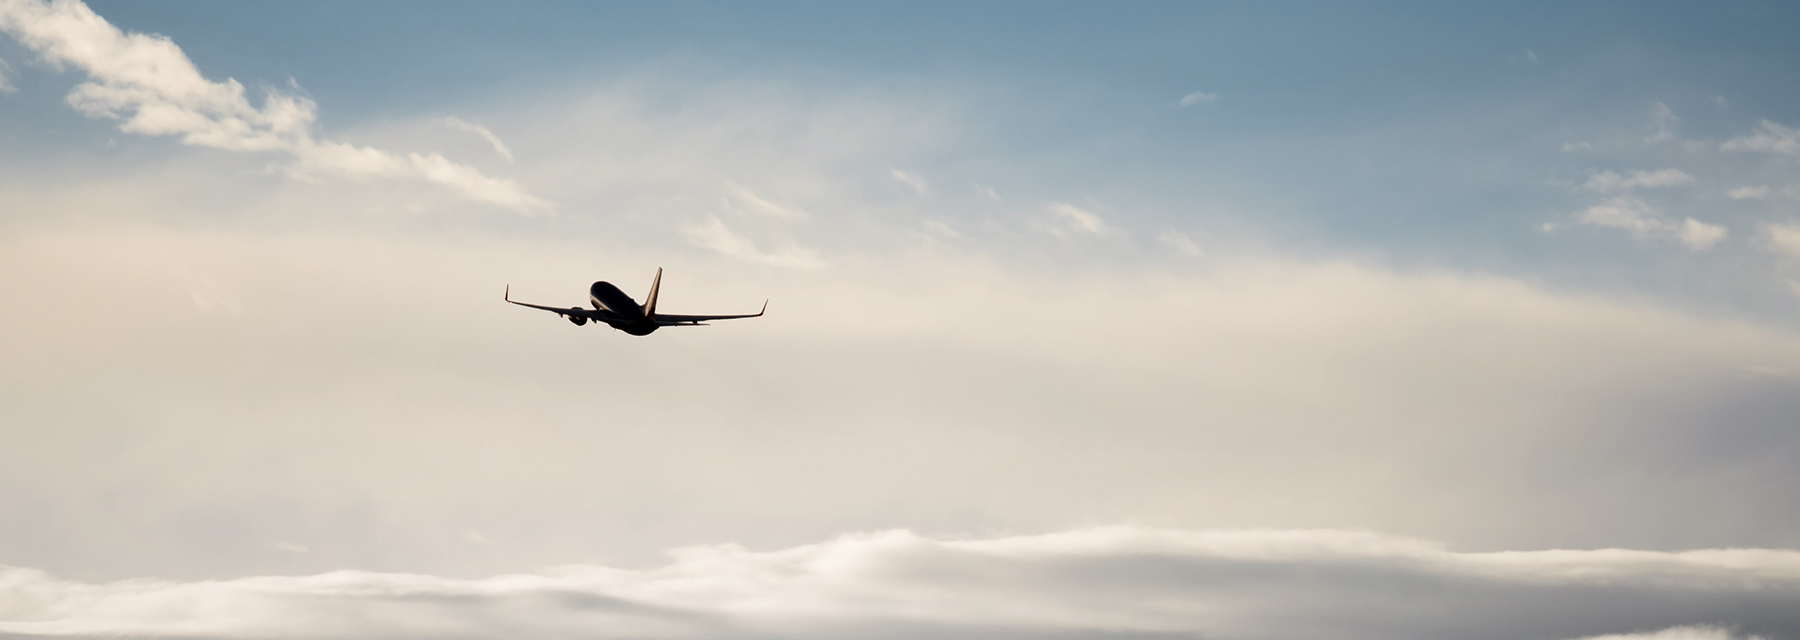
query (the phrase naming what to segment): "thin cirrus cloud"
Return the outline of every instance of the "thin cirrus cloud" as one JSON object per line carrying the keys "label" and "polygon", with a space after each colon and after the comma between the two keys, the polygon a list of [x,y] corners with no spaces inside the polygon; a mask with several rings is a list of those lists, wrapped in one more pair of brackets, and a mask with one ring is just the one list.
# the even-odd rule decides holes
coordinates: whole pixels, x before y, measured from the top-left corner
{"label": "thin cirrus cloud", "polygon": [[468,122],[453,116],[448,116],[439,121],[450,128],[475,134],[489,143],[494,149],[496,153],[509,163],[514,160],[513,154],[500,138],[485,126]]}
{"label": "thin cirrus cloud", "polygon": [[420,637],[515,638],[988,637],[1045,638],[1101,634],[1167,634],[1216,638],[1411,639],[1444,638],[1590,638],[1610,640],[1730,640],[1738,635],[1707,624],[1724,618],[1781,636],[1800,632],[1800,551],[1756,549],[1712,549],[1678,552],[1608,549],[1461,553],[1432,542],[1355,530],[1189,530],[1117,526],[1039,535],[948,540],[897,530],[839,536],[819,543],[760,553],[734,544],[675,549],[670,564],[642,571],[586,565],[478,579],[354,571],[199,582],[136,580],[98,584],[67,581],[33,569],[0,569],[0,592],[10,604],[0,618],[0,633],[70,636],[393,638]]}
{"label": "thin cirrus cloud", "polygon": [[725,182],[722,188],[729,197],[727,204],[735,203],[737,207],[754,213],[779,219],[802,220],[810,217],[806,211],[797,207],[780,205],[770,201],[750,190],[730,182]]}
{"label": "thin cirrus cloud", "polygon": [[1156,239],[1166,246],[1184,255],[1195,257],[1203,256],[1204,252],[1192,238],[1185,234],[1174,230],[1168,230],[1159,234]]}
{"label": "thin cirrus cloud", "polygon": [[891,174],[894,179],[909,187],[915,191],[918,195],[923,196],[929,195],[930,189],[928,183],[919,175],[896,168],[891,170]]}
{"label": "thin cirrus cloud", "polygon": [[67,97],[70,105],[87,116],[119,120],[123,132],[155,136],[178,136],[185,144],[242,152],[275,152],[291,154],[297,162],[288,169],[295,177],[420,181],[440,186],[473,201],[525,213],[550,211],[552,203],[528,193],[513,180],[494,178],[437,154],[399,153],[315,138],[310,129],[317,120],[317,104],[304,97],[268,89],[260,108],[251,104],[243,85],[231,78],[219,83],[207,80],[177,45],[166,37],[121,31],[78,0],[6,0],[0,3],[0,28],[54,66],[78,68],[90,77]]}
{"label": "thin cirrus cloud", "polygon": [[682,225],[682,233],[691,243],[730,257],[780,267],[799,269],[817,269],[825,266],[825,262],[813,251],[793,245],[778,251],[765,251],[758,247],[754,241],[732,230],[716,216],[709,216],[705,222]]}

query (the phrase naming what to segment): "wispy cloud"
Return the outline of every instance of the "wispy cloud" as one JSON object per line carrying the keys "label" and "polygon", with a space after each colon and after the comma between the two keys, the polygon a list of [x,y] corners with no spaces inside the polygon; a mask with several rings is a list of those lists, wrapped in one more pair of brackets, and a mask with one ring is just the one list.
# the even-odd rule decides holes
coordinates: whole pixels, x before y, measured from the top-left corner
{"label": "wispy cloud", "polygon": [[918,195],[923,196],[929,195],[929,184],[919,175],[895,168],[897,169],[891,169],[891,174],[894,179],[913,189]]}
{"label": "wispy cloud", "polygon": [[1203,250],[1186,234],[1172,230],[1166,230],[1156,237],[1157,241],[1170,248],[1185,255],[1196,257],[1204,255]]}
{"label": "wispy cloud", "polygon": [[1647,203],[1638,199],[1620,197],[1592,206],[1578,214],[1577,221],[1586,225],[1624,230],[1639,239],[1673,239],[1693,251],[1703,251],[1709,249],[1728,236],[1728,231],[1722,226],[1706,223],[1690,218],[1675,222],[1664,219]]}
{"label": "wispy cloud", "polygon": [[977,193],[983,198],[996,203],[1001,202],[1003,199],[992,186],[975,183],[970,183]]}
{"label": "wispy cloud", "polygon": [[455,129],[476,134],[484,139],[494,148],[495,152],[509,163],[515,160],[512,152],[507,148],[499,137],[487,128],[481,125],[468,122],[452,116],[447,116],[440,121],[446,126]]}
{"label": "wispy cloud", "polygon": [[260,108],[251,103],[242,84],[231,78],[219,83],[207,80],[176,44],[166,37],[121,31],[78,0],[8,0],[0,3],[0,28],[57,67],[76,67],[90,77],[67,97],[70,105],[88,116],[115,119],[124,133],[177,136],[186,144],[243,152],[284,152],[297,158],[297,173],[352,178],[424,181],[444,187],[469,199],[522,212],[548,211],[552,203],[531,195],[512,180],[492,178],[436,154],[397,154],[378,149],[315,139],[310,129],[318,117],[313,100],[271,89],[264,92]]}
{"label": "wispy cloud", "polygon": [[1731,138],[1720,146],[1723,150],[1744,151],[1758,151],[1793,155],[1800,154],[1800,129],[1786,127],[1764,119],[1754,135]]}
{"label": "wispy cloud", "polygon": [[71,582],[29,569],[0,569],[0,586],[9,601],[0,633],[35,635],[369,638],[436,637],[495,638],[607,638],[1060,637],[1103,633],[1196,635],[1217,638],[1418,639],[1450,637],[1591,637],[1594,630],[1617,630],[1605,640],[1728,640],[1734,636],[1717,627],[1679,626],[1750,617],[1775,630],[1800,631],[1800,551],[1778,550],[1452,552],[1432,542],[1351,530],[1180,530],[1122,526],[1029,536],[944,541],[899,530],[841,536],[824,542],[762,553],[732,544],[676,549],[667,566],[642,571],[583,565],[481,579],[348,571],[296,577],[258,577],[202,582],[135,580],[98,584]]}
{"label": "wispy cloud", "polygon": [[1694,177],[1678,169],[1669,168],[1655,171],[1636,171],[1623,175],[1609,170],[1595,174],[1582,184],[1582,188],[1591,191],[1604,192],[1643,187],[1667,187],[1685,185],[1694,182]]}
{"label": "wispy cloud", "polygon": [[1071,232],[1077,232],[1098,235],[1108,233],[1111,229],[1099,215],[1071,204],[1057,202],[1049,204],[1049,210],[1052,216],[1053,223],[1042,227],[1054,235],[1064,236]]}
{"label": "wispy cloud", "polygon": [[813,251],[794,246],[772,252],[762,251],[753,241],[729,228],[717,216],[709,216],[705,223],[683,225],[682,230],[688,240],[697,245],[734,258],[781,267],[801,269],[816,269],[824,267],[825,263]]}
{"label": "wispy cloud", "polygon": [[1178,102],[1179,107],[1189,107],[1198,104],[1214,102],[1220,96],[1216,93],[1210,93],[1202,91],[1196,91],[1182,97]]}
{"label": "wispy cloud", "polygon": [[16,87],[12,86],[9,76],[11,69],[10,65],[4,59],[0,59],[0,93],[10,93],[16,91]]}
{"label": "wispy cloud", "polygon": [[806,211],[796,207],[778,205],[763,198],[750,190],[730,182],[725,182],[722,187],[732,202],[755,213],[781,219],[803,220],[809,217]]}
{"label": "wispy cloud", "polygon": [[962,237],[962,234],[943,222],[935,220],[928,220],[923,223],[923,226],[927,232],[948,239],[958,239]]}
{"label": "wispy cloud", "polygon": [[1661,102],[1655,102],[1650,113],[1650,122],[1652,134],[1646,138],[1646,142],[1654,143],[1673,139],[1675,135],[1675,130],[1681,120],[1667,105]]}

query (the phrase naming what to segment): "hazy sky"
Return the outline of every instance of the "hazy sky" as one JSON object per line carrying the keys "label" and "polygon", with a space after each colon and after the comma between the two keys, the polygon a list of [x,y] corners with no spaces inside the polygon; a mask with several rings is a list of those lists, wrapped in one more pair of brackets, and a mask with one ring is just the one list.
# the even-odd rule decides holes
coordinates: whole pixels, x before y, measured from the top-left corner
{"label": "hazy sky", "polygon": [[[1800,8],[1784,3],[1137,3],[265,3],[0,2],[0,425],[0,636],[259,638],[1138,638],[1800,640],[1800,81]],[[664,312],[769,314],[637,338],[502,302],[579,305],[596,279],[641,297],[660,266]]]}

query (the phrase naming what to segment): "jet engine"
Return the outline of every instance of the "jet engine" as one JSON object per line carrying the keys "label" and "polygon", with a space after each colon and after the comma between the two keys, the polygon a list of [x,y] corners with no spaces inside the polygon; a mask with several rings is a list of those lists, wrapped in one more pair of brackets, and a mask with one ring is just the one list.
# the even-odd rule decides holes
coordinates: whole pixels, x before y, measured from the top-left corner
{"label": "jet engine", "polygon": [[586,324],[588,320],[585,316],[569,315],[567,317],[569,321],[578,326],[581,326]]}

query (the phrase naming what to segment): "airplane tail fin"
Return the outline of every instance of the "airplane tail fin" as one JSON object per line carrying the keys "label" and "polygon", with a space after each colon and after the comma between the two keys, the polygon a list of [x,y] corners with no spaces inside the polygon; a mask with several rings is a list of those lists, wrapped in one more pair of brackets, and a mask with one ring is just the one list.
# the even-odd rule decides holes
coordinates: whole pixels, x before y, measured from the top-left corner
{"label": "airplane tail fin", "polygon": [[659,267],[651,288],[643,308],[645,319],[654,318],[657,302],[662,272],[662,268]]}

